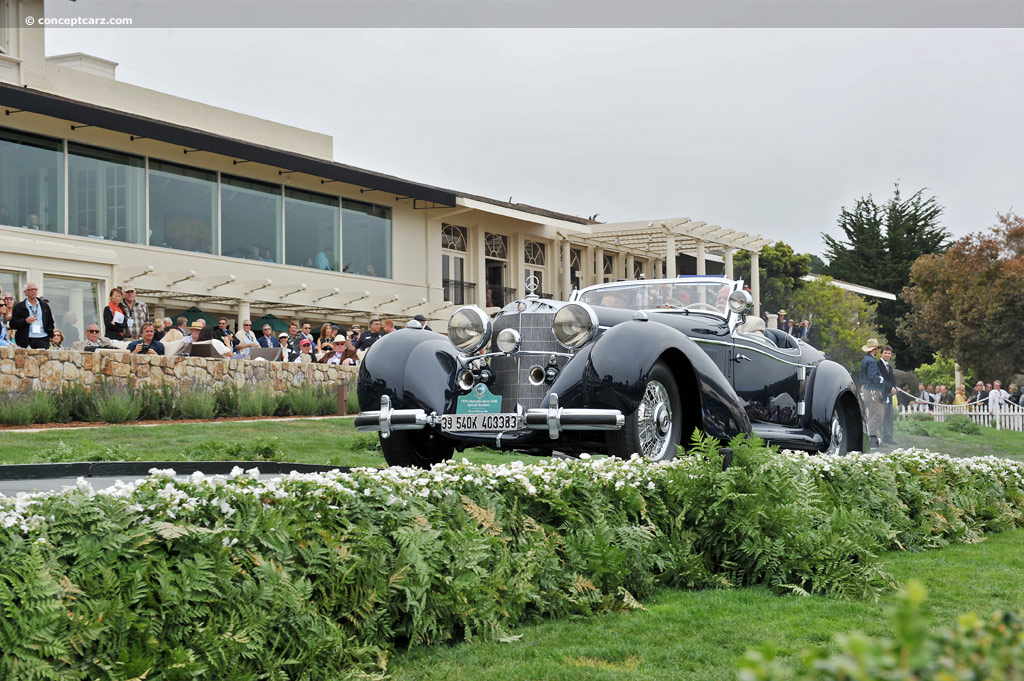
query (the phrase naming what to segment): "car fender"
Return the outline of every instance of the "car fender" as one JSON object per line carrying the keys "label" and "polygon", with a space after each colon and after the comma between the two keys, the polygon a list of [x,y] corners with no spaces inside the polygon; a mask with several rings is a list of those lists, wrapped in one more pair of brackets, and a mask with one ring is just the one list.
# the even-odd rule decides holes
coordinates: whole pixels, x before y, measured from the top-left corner
{"label": "car fender", "polygon": [[829,432],[829,425],[836,403],[841,400],[849,403],[851,413],[855,414],[858,423],[847,426],[851,437],[851,449],[860,450],[863,444],[863,410],[856,385],[847,369],[835,362],[823,359],[815,368],[809,376],[805,399],[808,417],[807,425],[827,439]]}
{"label": "car fender", "polygon": [[655,322],[636,320],[616,325],[604,332],[593,344],[581,384],[580,397],[585,403],[618,409],[625,414],[633,414],[642,399],[647,380],[655,364],[662,359],[668,364],[678,383],[684,411],[693,408],[700,416],[683,414],[684,422],[690,432],[684,431],[684,438],[689,438],[693,426],[698,426],[708,434],[725,439],[751,431],[750,422],[730,382],[711,358],[690,338],[672,327]]}
{"label": "car fender", "polygon": [[358,380],[358,399],[361,411],[379,410],[381,397],[387,394],[394,409],[422,409],[428,412],[444,413],[446,404],[455,396],[453,388],[458,366],[455,349],[445,336],[431,331],[412,329],[403,329],[383,336],[372,345],[360,364]]}

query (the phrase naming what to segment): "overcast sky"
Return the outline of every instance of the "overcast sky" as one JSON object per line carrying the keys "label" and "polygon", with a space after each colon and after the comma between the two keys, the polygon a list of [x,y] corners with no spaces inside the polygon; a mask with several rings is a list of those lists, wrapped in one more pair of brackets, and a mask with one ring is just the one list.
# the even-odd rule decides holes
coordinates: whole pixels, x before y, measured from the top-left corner
{"label": "overcast sky", "polygon": [[907,195],[925,186],[946,207],[945,224],[956,237],[990,227],[999,211],[1024,210],[1024,41],[1020,30],[743,30],[309,29],[289,30],[137,29],[47,29],[47,54],[82,51],[118,62],[118,80],[334,136],[334,160],[451,189],[614,222],[684,216],[788,242],[800,252],[822,253],[821,231],[835,235],[839,208],[868,193],[885,200],[898,180]]}

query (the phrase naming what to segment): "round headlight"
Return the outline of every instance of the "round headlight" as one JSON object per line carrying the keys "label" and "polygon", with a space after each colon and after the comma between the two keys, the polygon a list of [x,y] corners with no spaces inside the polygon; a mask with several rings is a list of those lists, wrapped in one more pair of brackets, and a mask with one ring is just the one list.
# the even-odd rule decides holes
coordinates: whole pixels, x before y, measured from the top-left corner
{"label": "round headlight", "polygon": [[463,352],[470,354],[475,353],[489,342],[491,334],[491,325],[490,320],[484,311],[474,306],[468,306],[459,310],[450,317],[448,328],[448,336],[453,345]]}
{"label": "round headlight", "polygon": [[750,293],[745,290],[741,289],[730,293],[728,300],[729,307],[733,312],[738,313],[742,312],[752,305],[752,297]]}
{"label": "round headlight", "polygon": [[568,348],[579,348],[594,337],[598,328],[598,322],[596,314],[589,306],[579,303],[571,303],[564,306],[556,313],[552,325],[552,330],[559,343]]}
{"label": "round headlight", "polygon": [[496,341],[497,346],[500,351],[506,353],[511,353],[518,349],[520,344],[521,338],[519,333],[515,329],[507,328],[498,333]]}

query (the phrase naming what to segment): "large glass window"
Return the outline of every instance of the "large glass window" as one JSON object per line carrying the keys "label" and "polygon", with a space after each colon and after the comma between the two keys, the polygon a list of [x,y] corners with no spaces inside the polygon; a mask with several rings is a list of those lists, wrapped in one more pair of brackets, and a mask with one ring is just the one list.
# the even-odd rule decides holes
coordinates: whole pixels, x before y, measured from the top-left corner
{"label": "large glass window", "polygon": [[19,273],[15,272],[0,270],[0,290],[5,295],[12,295],[16,301],[22,300],[24,296],[21,290]]}
{"label": "large glass window", "polygon": [[141,244],[145,243],[145,173],[144,162],[141,158],[76,144],[69,143],[69,234]]}
{"label": "large glass window", "polygon": [[222,255],[260,261],[281,263],[281,186],[221,175],[221,231]]}
{"label": "large glass window", "polygon": [[91,323],[98,323],[102,329],[99,304],[99,281],[44,275],[40,296],[47,297],[54,319],[55,327],[61,330],[65,338],[65,345],[84,339],[84,327]]}
{"label": "large glass window", "polygon": [[345,199],[342,203],[342,271],[354,274],[391,278],[391,212],[389,208]]}
{"label": "large glass window", "polygon": [[339,227],[340,213],[339,200],[335,198],[286,188],[285,199],[285,246],[286,264],[335,271],[339,271]]}
{"label": "large glass window", "polygon": [[217,186],[215,173],[150,160],[150,244],[194,252],[216,253]]}
{"label": "large glass window", "polygon": [[30,229],[53,232],[63,232],[63,151],[61,141],[8,130],[0,130],[0,225],[23,227]]}

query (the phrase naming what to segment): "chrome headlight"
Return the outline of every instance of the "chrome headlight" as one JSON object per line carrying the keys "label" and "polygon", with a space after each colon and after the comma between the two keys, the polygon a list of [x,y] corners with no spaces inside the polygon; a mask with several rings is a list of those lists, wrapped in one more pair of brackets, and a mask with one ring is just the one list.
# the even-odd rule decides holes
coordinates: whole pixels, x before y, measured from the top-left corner
{"label": "chrome headlight", "polygon": [[559,343],[568,348],[574,349],[582,346],[594,338],[598,330],[598,322],[596,314],[588,305],[577,303],[570,303],[559,309],[554,318],[552,325],[552,331]]}
{"label": "chrome headlight", "polygon": [[456,348],[467,354],[474,354],[487,344],[490,340],[492,328],[490,319],[483,310],[475,306],[467,306],[455,312],[449,320],[448,329],[449,339]]}
{"label": "chrome headlight", "polygon": [[496,343],[499,350],[504,353],[509,354],[519,349],[521,341],[520,335],[515,329],[507,328],[500,331],[497,336]]}
{"label": "chrome headlight", "polygon": [[736,313],[741,313],[750,307],[753,301],[750,293],[743,289],[739,289],[730,293],[728,300],[728,305],[731,310]]}

